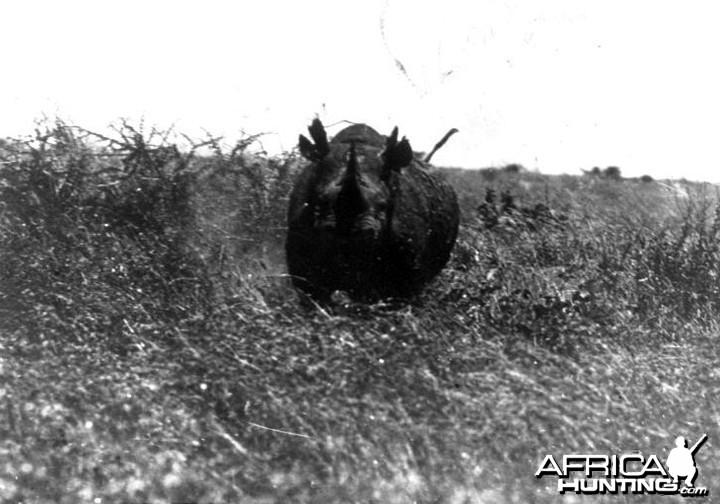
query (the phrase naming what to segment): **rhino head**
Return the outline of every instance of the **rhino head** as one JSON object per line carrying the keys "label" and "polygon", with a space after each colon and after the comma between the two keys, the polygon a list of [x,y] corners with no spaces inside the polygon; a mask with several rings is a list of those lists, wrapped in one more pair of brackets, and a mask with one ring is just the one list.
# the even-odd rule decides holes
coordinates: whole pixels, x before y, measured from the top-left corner
{"label": "rhino head", "polygon": [[330,142],[321,121],[316,118],[309,127],[310,139],[300,134],[299,145],[301,154],[313,164],[313,180],[310,185],[312,192],[308,196],[307,204],[311,206],[313,228],[324,235],[330,235],[339,240],[370,243],[379,239],[392,220],[394,176],[413,161],[413,153],[407,138],[397,141],[398,132],[396,127],[382,146],[383,137],[369,127],[362,125],[362,129],[351,126]]}

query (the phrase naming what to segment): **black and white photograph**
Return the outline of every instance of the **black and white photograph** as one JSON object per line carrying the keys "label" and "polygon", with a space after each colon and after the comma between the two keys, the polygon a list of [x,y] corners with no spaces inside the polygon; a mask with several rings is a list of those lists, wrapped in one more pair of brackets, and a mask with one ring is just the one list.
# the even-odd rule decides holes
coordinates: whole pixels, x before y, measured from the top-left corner
{"label": "black and white photograph", "polygon": [[10,1],[2,4],[0,99],[0,502],[11,504],[185,504],[250,503],[497,504],[710,503],[720,499],[720,274],[720,70],[720,4],[708,1],[486,0],[242,0]]}

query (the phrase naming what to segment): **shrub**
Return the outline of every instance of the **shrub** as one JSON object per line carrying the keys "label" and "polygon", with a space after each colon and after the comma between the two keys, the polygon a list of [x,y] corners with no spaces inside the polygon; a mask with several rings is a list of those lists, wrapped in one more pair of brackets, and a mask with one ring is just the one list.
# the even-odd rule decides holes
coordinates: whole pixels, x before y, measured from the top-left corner
{"label": "shrub", "polygon": [[127,123],[118,132],[120,140],[102,139],[106,145],[92,144],[98,137],[58,121],[37,131],[34,137],[7,143],[0,154],[4,165],[0,175],[0,198],[2,202],[3,246],[0,255],[0,282],[5,287],[0,309],[9,315],[5,322],[38,320],[29,313],[44,309],[61,323],[80,324],[93,334],[106,330],[115,315],[131,317],[133,313],[147,323],[149,311],[169,317],[188,316],[187,312],[202,309],[207,300],[209,284],[192,243],[194,216],[190,191],[195,177],[188,164],[193,154],[182,155],[174,145],[151,145],[155,131],[146,139]]}
{"label": "shrub", "polygon": [[620,180],[622,177],[620,168],[613,166],[609,166],[603,170],[602,174],[605,178],[613,180]]}

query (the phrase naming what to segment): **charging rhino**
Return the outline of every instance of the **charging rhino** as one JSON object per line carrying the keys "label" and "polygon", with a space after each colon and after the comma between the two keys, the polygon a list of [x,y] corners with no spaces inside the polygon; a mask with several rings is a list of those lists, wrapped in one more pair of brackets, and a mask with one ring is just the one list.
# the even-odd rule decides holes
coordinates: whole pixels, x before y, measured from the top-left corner
{"label": "charging rhino", "polygon": [[300,174],[290,195],[286,249],[288,270],[297,288],[319,301],[326,301],[335,290],[345,291],[352,299],[366,301],[390,298],[408,298],[417,293],[442,270],[448,260],[457,236],[459,224],[459,208],[456,195],[451,186],[436,174],[428,171],[422,162],[415,158],[408,140],[403,137],[399,142],[397,128],[386,138],[365,124],[356,124],[342,130],[330,142],[320,119],[315,119],[309,127],[311,140],[300,134],[299,145],[301,155],[311,162]]}

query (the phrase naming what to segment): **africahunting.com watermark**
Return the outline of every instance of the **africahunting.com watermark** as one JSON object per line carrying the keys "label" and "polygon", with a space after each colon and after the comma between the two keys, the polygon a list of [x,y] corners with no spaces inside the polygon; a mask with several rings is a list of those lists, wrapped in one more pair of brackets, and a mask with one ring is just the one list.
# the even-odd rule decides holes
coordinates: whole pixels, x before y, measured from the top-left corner
{"label": "africahunting.com watermark", "polygon": [[558,493],[595,494],[643,494],[680,495],[690,497],[703,497],[708,495],[707,487],[693,486],[698,473],[693,456],[707,439],[706,433],[691,448],[687,448],[686,440],[681,436],[675,440],[675,447],[670,451],[664,467],[655,454],[646,457],[641,453],[630,453],[619,455],[593,454],[577,454],[563,455],[559,462],[553,455],[546,455],[535,474],[538,479],[544,476],[558,476]]}

